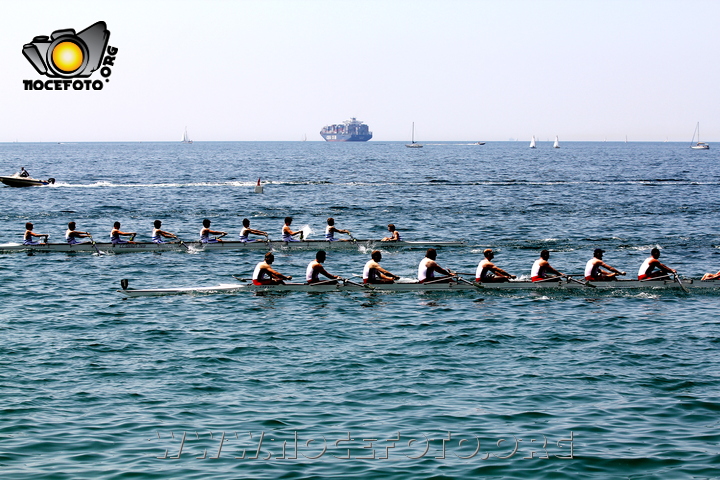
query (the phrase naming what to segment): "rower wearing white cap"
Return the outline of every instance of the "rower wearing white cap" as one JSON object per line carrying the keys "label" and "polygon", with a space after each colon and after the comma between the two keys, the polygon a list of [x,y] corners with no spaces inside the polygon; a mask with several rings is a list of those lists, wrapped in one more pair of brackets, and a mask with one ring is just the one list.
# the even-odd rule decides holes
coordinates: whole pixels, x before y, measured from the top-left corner
{"label": "rower wearing white cap", "polygon": [[[618,275],[625,275],[626,272],[618,270],[602,261],[604,250],[598,248],[595,249],[593,258],[588,261],[585,268],[585,280],[592,281],[614,281]],[[602,269],[604,268],[608,271]]]}

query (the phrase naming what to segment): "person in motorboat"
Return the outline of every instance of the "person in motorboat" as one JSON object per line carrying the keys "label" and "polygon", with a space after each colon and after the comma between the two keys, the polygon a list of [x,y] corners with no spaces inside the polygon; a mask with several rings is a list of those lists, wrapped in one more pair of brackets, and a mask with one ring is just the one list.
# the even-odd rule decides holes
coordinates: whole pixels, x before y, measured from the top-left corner
{"label": "person in motorboat", "polygon": [[[324,284],[337,284],[337,280],[341,277],[331,274],[326,271],[323,265],[326,259],[326,251],[321,250],[316,253],[315,259],[308,264],[306,271],[306,280],[308,284],[311,284],[321,282]],[[321,280],[319,277],[321,274],[332,280]]]}
{"label": "person in motorboat", "polygon": [[89,243],[91,242],[84,242],[78,241],[78,238],[91,238],[91,234],[86,231],[80,231],[76,230],[76,222],[72,221],[68,223],[68,229],[66,230],[65,237],[67,243],[72,245],[74,244]]}
{"label": "person in motorboat", "polygon": [[394,224],[388,224],[387,228],[390,233],[389,237],[385,237],[380,241],[401,241],[402,239]]}
{"label": "person in motorboat", "polygon": [[638,273],[638,280],[645,280],[663,277],[667,277],[671,274],[676,274],[677,271],[663,264],[659,261],[660,251],[657,247],[651,250],[651,254],[642,264]]}
{"label": "person in motorboat", "polygon": [[[621,276],[626,275],[626,272],[618,270],[602,261],[604,250],[596,248],[593,254],[593,258],[588,261],[586,265],[584,274],[585,276],[585,280],[592,281],[612,281],[617,280],[616,276]],[[608,270],[603,270],[604,268]]]}
{"label": "person in motorboat", "polygon": [[21,167],[20,171],[18,174],[19,177],[25,178],[29,178],[30,176],[29,171],[28,173],[24,167]]}
{"label": "person in motorboat", "polygon": [[485,258],[479,262],[476,272],[476,282],[485,283],[495,283],[506,282],[517,277],[494,265],[492,261],[495,255],[492,249],[489,248],[484,250],[483,254]]}
{"label": "person in motorboat", "polygon": [[178,239],[177,235],[171,233],[166,231],[161,230],[162,221],[156,219],[153,224],[154,226],[151,237],[152,242],[158,244],[167,243],[163,238],[169,238]]}
{"label": "person in motorboat", "polygon": [[[26,230],[24,234],[24,238],[23,245],[37,245],[46,244],[49,236],[48,234],[37,234],[33,232],[33,225],[30,221],[25,224]],[[44,237],[44,241],[38,242],[33,240],[34,237]]]}
{"label": "person in motorboat", "polygon": [[210,238],[210,235],[216,235],[223,236],[227,235],[227,232],[212,230],[210,229],[211,221],[208,219],[204,219],[202,222],[203,227],[200,232],[200,243],[215,243],[222,242],[222,238]]}
{"label": "person in motorboat", "polygon": [[[288,216],[284,218],[284,225],[282,228],[282,241],[287,242],[294,242],[302,240],[303,236],[303,232],[304,231],[300,230],[293,232],[290,226],[292,224],[293,218]],[[300,240],[293,238],[297,235],[300,235]]]}
{"label": "person in motorboat", "polygon": [[[450,270],[442,268],[436,261],[437,253],[434,248],[429,248],[426,253],[425,257],[421,261],[418,268],[418,281],[421,283],[431,282],[432,283],[448,283],[455,277]],[[435,277],[435,273],[443,275],[443,277]]]}
{"label": "person in motorboat", "polygon": [[[113,245],[122,244],[135,244],[134,238],[137,233],[135,232],[123,232],[120,230],[121,224],[118,220],[113,224],[113,228],[110,233],[110,240]],[[127,236],[131,237],[130,240],[124,240],[120,238],[122,236]]]}
{"label": "person in motorboat", "polygon": [[345,230],[336,228],[334,218],[331,217],[327,219],[327,224],[325,232],[325,239],[330,242],[335,241],[351,241],[347,239],[342,240],[334,238],[334,234],[337,233],[345,234],[351,236],[350,230]]}
{"label": "person in motorboat", "polygon": [[262,231],[250,228],[250,223],[249,219],[245,218],[242,221],[243,227],[239,235],[239,238],[241,242],[249,243],[259,241],[258,239],[250,240],[248,236],[250,234],[261,236],[265,236],[267,240],[268,235],[267,232]]}
{"label": "person in motorboat", "polygon": [[385,284],[394,283],[394,281],[400,279],[400,276],[395,275],[381,267],[379,263],[382,259],[381,251],[375,250],[371,254],[371,259],[365,264],[363,272],[363,283]]}
{"label": "person in motorboat", "polygon": [[264,257],[264,261],[258,263],[255,268],[253,274],[252,281],[254,285],[273,285],[284,284],[284,280],[291,280],[293,277],[283,275],[276,271],[271,266],[274,261],[274,256],[272,252],[267,252]]}
{"label": "person in motorboat", "polygon": [[[542,250],[540,254],[540,258],[535,261],[531,270],[531,278],[532,282],[536,282],[540,281],[551,282],[560,281],[562,277],[566,276],[566,275],[553,268],[548,261],[550,256],[549,250]],[[557,276],[554,277],[547,277],[548,272]]]}

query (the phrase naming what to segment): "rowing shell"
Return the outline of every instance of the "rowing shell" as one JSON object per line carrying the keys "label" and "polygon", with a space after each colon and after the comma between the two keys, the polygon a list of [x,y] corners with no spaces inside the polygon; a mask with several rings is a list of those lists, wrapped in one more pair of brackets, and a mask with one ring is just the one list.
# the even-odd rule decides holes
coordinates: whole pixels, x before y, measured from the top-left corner
{"label": "rowing shell", "polygon": [[52,243],[36,245],[25,245],[21,243],[8,243],[0,244],[0,251],[5,253],[26,251],[39,252],[96,252],[96,248],[102,252],[115,253],[146,252],[181,251],[187,250],[183,245],[195,251],[216,250],[277,250],[288,249],[293,250],[358,248],[358,246],[369,248],[400,248],[459,247],[467,244],[461,241],[405,241],[383,242],[375,240],[338,241],[314,240],[304,240],[295,242],[273,241],[257,241],[253,242],[227,241],[212,243],[202,243],[195,241],[181,243],[163,243],[143,242],[120,244],[116,244],[96,242],[94,246],[90,242],[71,245],[66,243]]}
{"label": "rowing shell", "polygon": [[224,284],[208,287],[167,288],[151,289],[122,289],[117,291],[129,297],[206,293],[232,293],[244,291],[261,292],[307,292],[311,293],[334,292],[426,292],[449,291],[557,291],[610,291],[639,289],[652,290],[681,290],[683,286],[689,290],[720,289],[720,280],[702,281],[690,279],[682,279],[682,286],[674,280],[654,280],[650,281],[624,280],[601,282],[592,282],[591,286],[564,280],[560,282],[542,282],[516,281],[501,283],[486,283],[482,284],[474,282],[462,283],[458,282],[425,284],[417,283],[403,283],[363,285],[354,283],[318,284],[291,283],[278,285],[256,285],[249,283]]}

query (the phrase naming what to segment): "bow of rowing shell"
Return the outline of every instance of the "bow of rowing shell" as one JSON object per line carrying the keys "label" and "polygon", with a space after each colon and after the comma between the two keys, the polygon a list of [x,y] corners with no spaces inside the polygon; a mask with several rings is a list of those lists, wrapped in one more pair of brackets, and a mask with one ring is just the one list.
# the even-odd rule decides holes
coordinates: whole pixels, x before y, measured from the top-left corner
{"label": "bow of rowing shell", "polygon": [[297,249],[333,249],[365,247],[370,248],[381,246],[385,248],[416,248],[439,247],[459,247],[467,244],[462,241],[411,241],[383,242],[375,240],[338,241],[314,240],[305,240],[295,242],[273,241],[258,241],[252,242],[226,241],[214,243],[202,243],[195,241],[179,243],[167,243],[139,242],[132,244],[128,243],[115,245],[103,242],[74,244],[60,243],[52,243],[36,245],[26,245],[19,243],[10,243],[0,244],[0,252],[8,253],[25,251],[40,252],[61,252],[65,253],[78,252],[96,252],[96,248],[102,252],[122,253],[141,252],[180,251],[191,249],[196,251],[209,250],[244,250]]}
{"label": "bow of rowing shell", "polygon": [[655,280],[651,281],[623,280],[603,282],[594,282],[589,286],[565,280],[551,283],[545,282],[516,281],[503,283],[489,283],[483,284],[472,282],[463,283],[459,282],[426,284],[416,283],[404,283],[363,285],[355,283],[317,284],[290,283],[279,285],[255,285],[251,283],[236,283],[205,287],[165,288],[151,289],[123,289],[117,291],[129,297],[142,296],[155,296],[185,294],[253,292],[311,292],[315,293],[344,291],[355,292],[422,292],[445,291],[527,291],[532,290],[589,292],[598,290],[607,292],[637,289],[664,290],[679,290],[686,289],[698,291],[705,289],[720,290],[720,280],[704,281],[689,279],[682,279],[682,286],[675,280]]}

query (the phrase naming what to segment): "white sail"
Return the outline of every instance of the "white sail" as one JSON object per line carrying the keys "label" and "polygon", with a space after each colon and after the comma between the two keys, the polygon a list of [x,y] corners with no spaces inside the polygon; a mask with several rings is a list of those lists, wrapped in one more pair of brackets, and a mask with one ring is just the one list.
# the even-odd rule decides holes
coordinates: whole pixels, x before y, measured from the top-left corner
{"label": "white sail", "polygon": [[[700,141],[699,128],[699,121],[696,125],[696,128],[693,134],[693,137],[691,141],[691,149],[709,149],[709,145]],[[697,135],[697,143],[694,143],[696,135]]]}
{"label": "white sail", "polygon": [[536,148],[536,143],[535,136],[533,135],[530,143],[529,148]]}
{"label": "white sail", "polygon": [[556,134],[554,143],[553,145],[553,148],[560,148],[558,136]]}
{"label": "white sail", "polygon": [[414,123],[413,121],[412,125],[411,144],[406,144],[406,147],[411,148],[421,148],[424,146],[423,145],[414,141]]}
{"label": "white sail", "polygon": [[191,139],[190,141],[187,131],[187,127],[185,127],[185,129],[182,140],[182,143],[192,144],[193,143]]}

